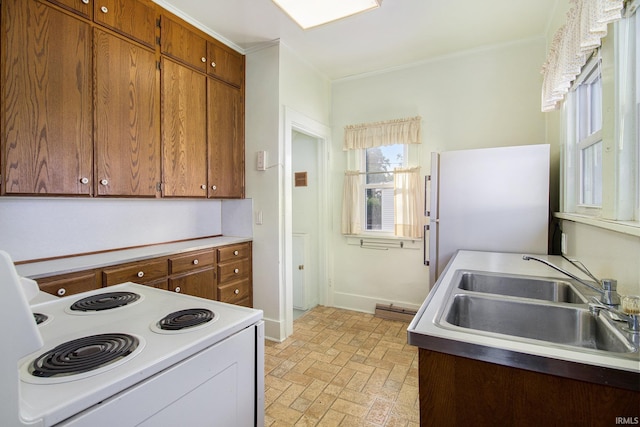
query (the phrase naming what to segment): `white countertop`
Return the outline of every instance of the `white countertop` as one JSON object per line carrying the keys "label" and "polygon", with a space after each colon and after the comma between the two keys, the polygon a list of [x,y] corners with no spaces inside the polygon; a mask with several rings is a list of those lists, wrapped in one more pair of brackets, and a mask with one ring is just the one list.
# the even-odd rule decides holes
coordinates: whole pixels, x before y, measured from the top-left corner
{"label": "white countertop", "polygon": [[[553,369],[560,371],[560,375],[566,376],[567,366],[573,366],[580,370],[587,366],[592,375],[595,370],[604,383],[608,372],[601,372],[602,368],[615,370],[614,376],[638,376],[640,372],[640,363],[636,360],[632,360],[611,356],[601,351],[591,351],[543,342],[538,344],[521,340],[488,336],[473,330],[461,328],[447,328],[438,324],[441,311],[447,300],[454,276],[458,270],[472,270],[496,273],[538,276],[568,280],[563,274],[537,261],[524,261],[521,254],[468,251],[459,251],[451,261],[423,304],[410,325],[408,331],[409,343],[423,348],[526,369],[531,368],[530,364],[545,365],[550,361],[558,367],[536,366],[532,370],[554,374]],[[588,281],[591,280],[562,257],[558,256],[536,255]],[[449,348],[461,350],[448,351]]]}
{"label": "white countertop", "polygon": [[198,239],[162,244],[158,244],[135,248],[117,250],[86,255],[68,257],[16,265],[16,269],[19,275],[33,279],[69,273],[137,261],[179,253],[251,241],[253,238],[228,236],[215,237]]}

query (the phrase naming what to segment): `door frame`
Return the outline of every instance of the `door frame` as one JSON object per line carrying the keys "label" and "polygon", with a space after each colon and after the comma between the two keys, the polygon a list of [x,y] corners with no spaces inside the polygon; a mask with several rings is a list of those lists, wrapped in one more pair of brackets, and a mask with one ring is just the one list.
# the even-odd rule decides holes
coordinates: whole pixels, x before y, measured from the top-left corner
{"label": "door frame", "polygon": [[329,290],[329,271],[328,240],[330,233],[330,224],[331,200],[329,196],[329,156],[331,143],[329,127],[294,110],[284,105],[284,177],[283,181],[284,207],[284,224],[283,235],[284,249],[283,276],[285,280],[284,310],[285,328],[285,337],[293,333],[293,236],[292,189],[293,185],[292,158],[293,131],[304,134],[317,139],[318,153],[318,199],[319,213],[318,220],[319,224],[318,255],[318,276],[319,304],[331,305]]}

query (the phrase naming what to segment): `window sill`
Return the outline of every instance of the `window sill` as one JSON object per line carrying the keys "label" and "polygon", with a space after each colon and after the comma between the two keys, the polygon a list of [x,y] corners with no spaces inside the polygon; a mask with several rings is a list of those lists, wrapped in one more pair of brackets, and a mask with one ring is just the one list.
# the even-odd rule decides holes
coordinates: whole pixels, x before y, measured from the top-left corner
{"label": "window sill", "polygon": [[589,225],[592,226],[633,236],[640,237],[640,222],[634,221],[621,221],[607,220],[599,218],[595,218],[590,216],[572,213],[567,213],[557,212],[553,215],[557,218],[561,219]]}
{"label": "window sill", "polygon": [[358,235],[346,235],[347,244],[352,245],[359,246],[363,248],[382,249],[422,249],[422,239],[414,239],[406,237],[371,235],[373,234],[360,234]]}

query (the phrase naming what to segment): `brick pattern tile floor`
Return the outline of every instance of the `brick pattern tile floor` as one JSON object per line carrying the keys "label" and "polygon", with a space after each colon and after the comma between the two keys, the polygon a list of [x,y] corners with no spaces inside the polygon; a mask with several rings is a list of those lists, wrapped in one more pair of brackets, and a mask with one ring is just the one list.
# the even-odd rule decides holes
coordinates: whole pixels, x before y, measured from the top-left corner
{"label": "brick pattern tile floor", "polygon": [[418,375],[418,363],[417,348],[406,344],[408,323],[377,318],[369,314],[340,309],[318,306],[294,321],[294,333],[283,343],[265,342],[265,426],[419,426]]}

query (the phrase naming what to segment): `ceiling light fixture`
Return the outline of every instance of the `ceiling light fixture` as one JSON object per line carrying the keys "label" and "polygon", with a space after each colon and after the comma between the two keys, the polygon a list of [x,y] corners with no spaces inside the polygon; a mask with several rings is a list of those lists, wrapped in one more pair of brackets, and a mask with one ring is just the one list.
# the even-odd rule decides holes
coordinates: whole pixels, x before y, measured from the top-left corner
{"label": "ceiling light fixture", "polygon": [[380,7],[382,0],[273,0],[281,9],[303,29],[308,29],[366,11]]}

